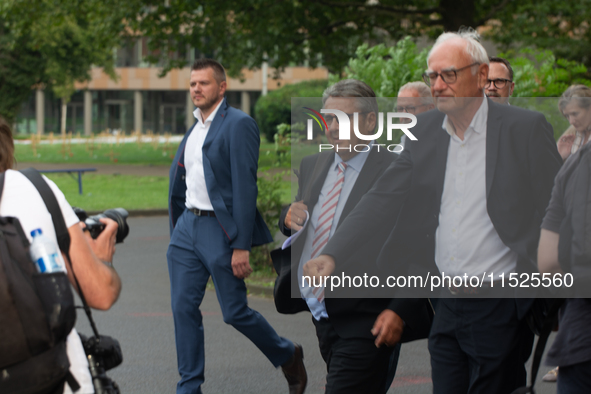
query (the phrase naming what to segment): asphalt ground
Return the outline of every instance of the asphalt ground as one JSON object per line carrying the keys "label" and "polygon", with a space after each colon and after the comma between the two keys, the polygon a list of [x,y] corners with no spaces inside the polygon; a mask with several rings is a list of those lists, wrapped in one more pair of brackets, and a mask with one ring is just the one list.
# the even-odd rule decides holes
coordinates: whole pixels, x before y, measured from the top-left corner
{"label": "asphalt ground", "polygon": [[[167,216],[129,218],[130,232],[124,243],[118,245],[114,264],[122,279],[123,289],[119,300],[109,312],[94,312],[99,332],[116,338],[120,341],[124,357],[124,364],[107,373],[120,385],[122,394],[154,394],[173,393],[178,380],[173,322],[170,304],[169,283],[165,252],[169,241]],[[276,370],[255,346],[233,328],[225,324],[214,291],[207,291],[201,308],[204,320],[206,360],[205,383],[202,391],[207,394],[276,394],[287,393],[287,385],[280,370]],[[249,305],[263,315],[280,334],[303,345],[309,380],[307,392],[311,394],[323,393],[325,381],[325,365],[319,353],[313,325],[309,314],[305,313],[289,316],[277,314],[272,299],[249,295]],[[429,358],[426,340],[403,345],[397,374],[389,393],[423,394],[432,393]],[[91,333],[86,317],[80,311],[77,326],[80,332],[87,334]],[[555,384],[537,383],[538,394],[555,393]],[[544,374],[548,368],[542,366],[540,375]]]}

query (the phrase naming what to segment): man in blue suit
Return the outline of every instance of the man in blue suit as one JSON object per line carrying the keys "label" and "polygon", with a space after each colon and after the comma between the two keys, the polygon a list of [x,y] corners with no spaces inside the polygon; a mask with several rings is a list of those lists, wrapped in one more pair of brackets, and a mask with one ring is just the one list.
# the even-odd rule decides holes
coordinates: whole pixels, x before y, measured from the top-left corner
{"label": "man in blue suit", "polygon": [[194,112],[196,122],[181,142],[170,171],[169,206],[171,239],[167,254],[168,265],[171,284],[171,300],[175,327],[178,367],[181,378],[177,386],[177,394],[201,393],[201,385],[204,381],[204,335],[200,307],[209,277],[212,277],[225,322],[233,326],[251,340],[276,367],[281,366],[288,381],[290,394],[303,394],[307,381],[301,346],[279,336],[261,315],[247,306],[245,279],[252,271],[249,261],[250,247],[273,241],[271,235],[256,207],[258,154],[260,144],[258,127],[253,119],[242,112],[229,106],[224,97],[226,86],[225,71],[219,63],[210,59],[198,59],[192,66],[190,81],[191,98],[197,108]]}

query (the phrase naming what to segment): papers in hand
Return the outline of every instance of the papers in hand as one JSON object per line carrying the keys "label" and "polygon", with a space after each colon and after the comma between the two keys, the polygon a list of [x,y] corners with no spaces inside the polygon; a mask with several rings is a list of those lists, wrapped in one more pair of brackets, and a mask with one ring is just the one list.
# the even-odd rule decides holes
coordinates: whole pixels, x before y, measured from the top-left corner
{"label": "papers in hand", "polygon": [[302,230],[304,230],[309,220],[309,212],[305,210],[306,214],[306,218],[304,224],[303,224],[301,229],[294,234],[287,238],[285,242],[284,242],[282,246],[282,250],[284,250],[288,247],[291,246],[292,243],[296,241],[303,232]]}

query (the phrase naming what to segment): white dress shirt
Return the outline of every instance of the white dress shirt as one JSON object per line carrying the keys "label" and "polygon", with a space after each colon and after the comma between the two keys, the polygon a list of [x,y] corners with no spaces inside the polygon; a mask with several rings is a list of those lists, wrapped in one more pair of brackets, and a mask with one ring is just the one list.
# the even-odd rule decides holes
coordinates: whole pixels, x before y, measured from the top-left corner
{"label": "white dress shirt", "polygon": [[439,270],[447,275],[464,275],[481,277],[486,272],[485,281],[490,281],[489,273],[493,273],[496,280],[501,273],[507,274],[515,271],[517,260],[517,254],[509,249],[500,239],[487,212],[486,187],[486,142],[488,111],[488,104],[485,98],[464,134],[464,141],[458,137],[453,126],[446,115],[442,127],[450,136],[443,192],[439,216],[439,225],[436,231],[436,239],[435,260]]}
{"label": "white dress shirt", "polygon": [[185,204],[187,208],[195,208],[212,211],[213,209],[207,190],[203,165],[203,155],[202,148],[211,124],[223,101],[223,99],[203,123],[201,110],[198,108],[194,110],[193,114],[197,121],[187,140],[184,153],[184,160],[186,172],[185,182],[187,187],[186,194],[186,200]]}
{"label": "white dress shirt", "polygon": [[[312,215],[309,220],[306,238],[299,265],[298,274],[300,287],[303,274],[303,267],[306,262],[310,260],[313,250],[312,245],[314,240],[315,230],[322,210],[321,208],[325,201],[328,193],[332,190],[337,178],[338,172],[338,164],[343,161],[335,152],[335,158],[327,174]],[[338,201],[331,228],[329,232],[331,238],[335,232],[345,205],[352,190],[369,154],[369,151],[359,153],[346,162],[347,166],[345,173],[343,186]],[[307,303],[313,317],[317,320],[328,317],[324,300],[320,302],[312,295],[308,294],[306,290],[301,288],[302,296]]]}

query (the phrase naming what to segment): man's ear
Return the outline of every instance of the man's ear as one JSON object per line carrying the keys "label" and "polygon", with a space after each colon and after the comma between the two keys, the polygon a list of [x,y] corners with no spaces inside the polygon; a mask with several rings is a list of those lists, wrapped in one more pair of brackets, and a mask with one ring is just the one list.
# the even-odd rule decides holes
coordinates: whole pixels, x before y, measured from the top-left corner
{"label": "man's ear", "polygon": [[489,65],[485,63],[481,64],[480,65],[478,71],[479,87],[480,89],[484,89],[488,79],[489,69]]}
{"label": "man's ear", "polygon": [[219,85],[219,87],[220,95],[222,96],[224,95],[227,88],[227,83],[226,81],[222,81]]}
{"label": "man's ear", "polygon": [[365,134],[371,134],[376,128],[377,124],[377,120],[376,113],[372,111],[372,112],[368,113],[365,120],[365,126],[366,126],[365,130]]}

